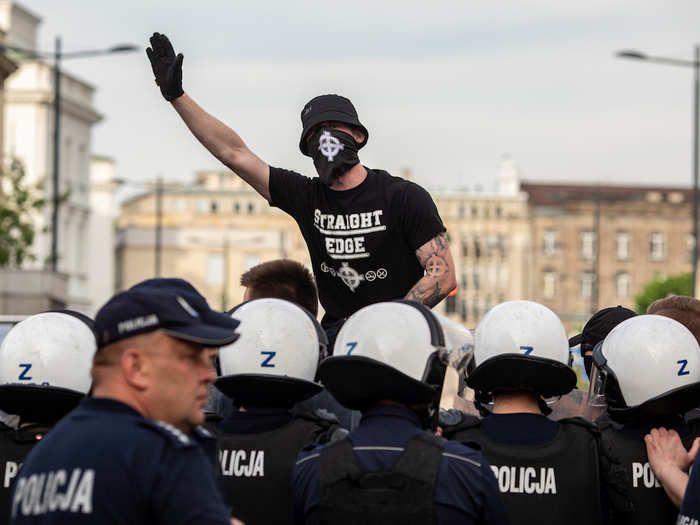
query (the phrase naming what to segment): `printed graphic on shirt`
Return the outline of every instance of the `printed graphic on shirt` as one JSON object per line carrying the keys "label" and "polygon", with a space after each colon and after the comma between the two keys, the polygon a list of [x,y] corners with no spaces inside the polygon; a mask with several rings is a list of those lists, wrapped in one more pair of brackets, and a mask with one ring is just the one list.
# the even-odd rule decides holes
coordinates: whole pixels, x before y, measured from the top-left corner
{"label": "printed graphic on shirt", "polygon": [[388,271],[384,268],[380,268],[376,270],[369,270],[363,274],[358,272],[346,262],[341,263],[340,268],[335,268],[328,266],[324,261],[321,265],[321,270],[325,273],[330,273],[331,276],[340,278],[353,293],[362,281],[372,282],[378,279],[386,279],[388,276]]}
{"label": "printed graphic on shirt", "polygon": [[254,450],[250,451],[242,450],[220,450],[219,453],[222,475],[236,477],[264,477],[264,450]]}
{"label": "printed graphic on shirt", "polygon": [[331,258],[337,260],[347,260],[368,258],[372,255],[366,250],[366,235],[387,230],[386,224],[382,224],[383,210],[376,210],[369,212],[346,214],[324,214],[317,208],[314,212],[314,226],[322,234],[327,255]]}

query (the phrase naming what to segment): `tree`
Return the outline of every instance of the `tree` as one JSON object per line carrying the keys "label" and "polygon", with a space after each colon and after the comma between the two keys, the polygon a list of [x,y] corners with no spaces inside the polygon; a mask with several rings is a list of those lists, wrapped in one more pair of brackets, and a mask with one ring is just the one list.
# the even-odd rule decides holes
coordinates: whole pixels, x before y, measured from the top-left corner
{"label": "tree", "polygon": [[657,274],[652,281],[645,286],[640,294],[635,297],[636,309],[637,314],[644,314],[650,304],[656,300],[672,295],[678,295],[693,296],[691,273],[685,273],[662,278]]}
{"label": "tree", "polygon": [[24,262],[34,260],[35,256],[30,251],[36,232],[34,216],[44,205],[45,201],[40,184],[27,184],[25,180],[25,171],[20,161],[14,159],[9,166],[0,170],[0,267],[19,266]]}

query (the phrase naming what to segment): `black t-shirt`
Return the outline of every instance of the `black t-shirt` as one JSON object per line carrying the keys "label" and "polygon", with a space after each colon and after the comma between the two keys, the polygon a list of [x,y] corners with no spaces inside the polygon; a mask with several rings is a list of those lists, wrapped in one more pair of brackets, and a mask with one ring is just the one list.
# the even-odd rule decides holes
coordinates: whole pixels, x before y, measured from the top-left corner
{"label": "black t-shirt", "polygon": [[445,230],[435,205],[428,192],[418,185],[380,170],[369,169],[366,179],[357,187],[342,191],[333,190],[324,185],[316,178],[309,178],[292,171],[271,167],[269,186],[272,206],[280,208],[295,219],[307,244],[318,287],[320,301],[326,312],[322,323],[326,326],[348,316],[364,306],[378,302],[403,298],[425,272],[414,254],[418,248]]}

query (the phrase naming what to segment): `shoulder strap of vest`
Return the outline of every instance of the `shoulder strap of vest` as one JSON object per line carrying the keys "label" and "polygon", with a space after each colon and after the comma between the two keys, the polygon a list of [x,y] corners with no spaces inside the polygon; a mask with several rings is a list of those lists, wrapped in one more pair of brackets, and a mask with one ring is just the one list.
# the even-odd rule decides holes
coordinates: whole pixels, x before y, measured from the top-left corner
{"label": "shoulder strap of vest", "polygon": [[322,448],[319,455],[319,460],[320,486],[330,486],[347,477],[354,479],[359,479],[364,472],[357,463],[354,457],[352,442],[346,437]]}
{"label": "shoulder strap of vest", "polygon": [[[448,440],[458,432],[464,430],[468,430],[473,428],[477,428],[481,426],[481,421],[479,417],[469,414],[463,412],[451,411],[453,414],[449,420],[441,420],[441,427],[443,430],[443,436],[445,436]],[[458,413],[459,417],[454,417],[454,412]]]}
{"label": "shoulder strap of vest", "polygon": [[426,432],[418,435],[409,440],[405,445],[403,454],[396,463],[392,470],[397,473],[410,477],[419,479],[427,483],[432,483],[435,481],[440,461],[444,447],[445,439],[430,434]]}
{"label": "shoulder strap of vest", "polygon": [[696,412],[695,410],[690,413],[686,414],[685,419],[690,431],[691,435],[696,436],[700,436],[700,413]]}
{"label": "shoulder strap of vest", "polygon": [[588,419],[580,416],[565,418],[558,420],[559,424],[567,425],[571,425],[585,429],[598,438],[600,435],[600,428],[594,423]]}
{"label": "shoulder strap of vest", "polygon": [[317,430],[313,432],[314,435],[313,444],[325,444],[346,436],[348,432],[341,428],[338,418],[334,414],[322,409],[318,409],[311,412],[306,412],[295,415],[296,419],[306,421],[314,424]]}

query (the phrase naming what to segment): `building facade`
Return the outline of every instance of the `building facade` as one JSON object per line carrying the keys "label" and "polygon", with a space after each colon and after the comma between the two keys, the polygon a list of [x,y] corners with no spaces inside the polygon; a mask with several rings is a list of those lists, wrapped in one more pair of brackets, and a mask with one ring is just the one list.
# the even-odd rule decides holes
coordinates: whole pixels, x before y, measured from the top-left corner
{"label": "building facade", "polygon": [[[446,227],[455,264],[458,290],[435,308],[472,329],[486,311],[500,301],[528,299],[548,305],[559,315],[569,332],[574,332],[598,309],[619,304],[634,308],[634,297],[657,274],[664,276],[690,271],[692,250],[690,189],[520,183],[511,162],[504,161],[495,192],[435,191],[431,192]],[[193,282],[215,306],[227,309],[241,301],[244,291],[239,285],[240,274],[257,263],[285,256],[310,265],[305,243],[293,219],[271,206],[232,172],[200,172],[193,185],[165,185],[161,195],[161,249],[156,246],[158,192],[152,190],[124,202],[118,224],[116,289],[124,289],[156,274],[156,254],[160,251],[160,276],[180,276]]]}
{"label": "building facade", "polygon": [[619,305],[634,308],[634,298],[656,275],[667,276],[691,271],[693,242],[691,213],[692,191],[688,189],[651,187],[534,184],[525,183],[521,187],[528,197],[532,246],[530,255],[532,271],[528,283],[527,296],[552,308],[569,327],[581,326],[595,312],[603,307]]}
{"label": "building facade", "polygon": [[[86,241],[89,235],[90,207],[90,135],[92,126],[102,118],[94,108],[94,88],[88,83],[64,72],[61,78],[61,99],[60,186],[59,191],[64,197],[60,204],[58,238],[58,271],[68,277],[68,306],[84,312],[92,309],[88,282],[90,247]],[[37,220],[36,229],[37,233],[32,251],[36,259],[25,268],[38,271],[50,265],[53,152],[53,121],[54,78],[52,65],[17,55],[19,69],[8,78],[5,84],[5,117],[3,121],[4,158],[17,158],[23,163],[28,183],[42,183],[48,203]],[[3,1],[0,5],[0,29],[6,32],[7,44],[27,49],[37,49],[40,18],[15,2]]]}
{"label": "building facade", "polygon": [[[193,185],[164,184],[160,189],[156,187],[123,203],[118,223],[116,250],[116,288],[121,291],[142,280],[158,275],[166,277],[181,277],[193,283],[205,296],[213,307],[225,310],[241,302],[244,290],[240,285],[240,276],[244,271],[261,262],[284,257],[295,259],[310,267],[310,261],[304,241],[295,222],[283,212],[269,206],[266,200],[231,172],[197,172]],[[157,241],[160,221],[160,242]]]}

